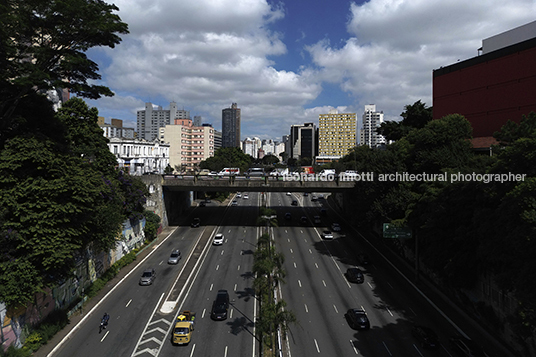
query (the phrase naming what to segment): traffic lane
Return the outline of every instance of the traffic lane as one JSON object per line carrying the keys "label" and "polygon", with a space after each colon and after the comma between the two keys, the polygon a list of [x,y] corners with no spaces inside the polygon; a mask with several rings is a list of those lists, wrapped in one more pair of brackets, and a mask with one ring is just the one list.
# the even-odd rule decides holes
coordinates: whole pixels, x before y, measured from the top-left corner
{"label": "traffic lane", "polygon": [[[297,247],[288,246],[289,254],[288,281],[294,281],[293,275],[298,273],[298,288],[303,288],[310,285],[319,289],[312,293],[308,292],[299,297],[299,306],[305,299],[309,315],[325,311],[329,312],[329,318],[319,324],[332,332],[339,337],[326,339],[325,334],[315,337],[314,344],[316,349],[323,351],[332,351],[339,345],[344,346],[346,354],[376,350],[376,348],[360,345],[358,351],[353,344],[354,334],[356,334],[355,339],[370,331],[356,333],[349,328],[344,318],[344,314],[349,307],[361,307],[360,300],[352,290],[356,291],[356,287],[348,284],[334,262],[328,258],[317,254],[314,249],[303,245],[314,240],[314,232],[305,239],[298,238],[286,240],[297,245],[302,245]],[[294,295],[295,291],[291,288],[288,293],[284,285],[285,294]],[[366,343],[375,341],[370,338],[362,340]],[[301,356],[302,351],[300,344],[296,344]],[[311,322],[311,329],[315,329],[315,323]],[[292,303],[289,301],[289,308]],[[369,308],[364,308],[368,312]]]}
{"label": "traffic lane", "polygon": [[[348,338],[348,345],[356,352],[390,353],[389,351],[410,355],[412,353],[418,353],[412,343],[407,341],[404,337],[399,338],[399,324],[400,319],[390,314],[389,309],[375,301],[369,302],[363,300],[362,295],[356,294],[356,284],[352,289],[347,285],[346,291],[336,288],[342,284],[348,284],[345,279],[340,269],[336,268],[336,262],[330,262],[331,258],[320,256],[316,262],[314,256],[304,257],[303,262],[311,261],[319,271],[312,274],[305,274],[304,278],[297,281],[300,288],[310,283],[327,288],[321,300],[323,301],[321,309],[331,310],[334,314],[340,312],[344,314],[349,307],[363,307],[369,315],[373,332],[367,331],[367,339],[360,338],[365,332],[355,332],[355,336],[352,331],[345,323],[342,330],[337,331],[337,335]],[[307,251],[311,254],[311,249],[305,249],[301,248],[289,248],[290,260],[299,261],[295,254]],[[325,345],[319,337],[314,342],[316,348],[320,349],[319,345],[324,345],[323,349],[332,350],[329,340]],[[291,278],[296,268],[295,261],[288,269],[288,281],[295,281]],[[341,297],[352,295],[357,303]],[[291,239],[290,242],[305,242],[305,239]],[[369,288],[362,285],[357,285],[357,291]],[[309,294],[300,297],[300,301],[306,298]],[[337,329],[341,325],[335,324],[332,328]],[[329,322],[324,322],[324,326],[329,326]],[[376,319],[378,326],[374,327]],[[328,274],[331,270],[335,274]],[[308,307],[309,311],[315,307]],[[298,269],[301,263],[297,263]],[[358,301],[363,302],[361,306]],[[309,242],[312,237],[308,237]],[[343,345],[343,341],[338,341]],[[305,352],[300,350],[300,354]]]}
{"label": "traffic lane", "polygon": [[[252,329],[250,322],[245,316],[251,317],[253,308],[248,306],[253,304],[253,299],[249,299],[242,293],[251,288],[252,284],[241,277],[239,265],[246,266],[245,260],[251,258],[243,255],[231,256],[230,249],[222,251],[223,246],[212,250],[208,255],[199,276],[190,293],[183,304],[184,308],[197,312],[196,327],[192,341],[189,346],[164,348],[162,355],[166,355],[167,351],[180,350],[188,355],[209,356],[227,355],[241,356],[241,349],[252,351],[252,347],[246,349],[245,346],[252,346],[251,335],[247,332]],[[232,303],[229,310],[227,321],[211,321],[210,316],[213,301],[219,289],[228,290]],[[239,241],[232,241],[226,245],[243,244]]]}
{"label": "traffic lane", "polygon": [[[433,327],[438,325],[430,321],[429,314],[430,310],[429,305],[425,305],[426,301],[415,300],[417,296],[409,296],[413,291],[393,277],[393,273],[385,274],[371,263],[366,269],[361,268],[366,276],[363,284],[351,284],[352,287],[357,287],[352,292],[366,311],[370,321],[372,330],[379,328],[369,339],[377,337],[382,347],[390,351],[403,354],[414,353],[419,353],[426,355],[427,351],[420,351],[411,334],[411,328],[416,321],[415,316],[419,315],[424,317],[417,322]],[[345,242],[350,238],[346,237],[318,243],[325,249],[319,249],[325,259],[333,260],[335,265],[340,265],[341,279],[350,284],[343,275],[347,268],[353,264],[345,265],[349,261],[338,257],[345,257],[345,253],[351,249]],[[448,331],[449,326],[443,323],[440,329],[434,328],[438,331]],[[420,313],[423,307],[428,313]],[[358,349],[361,345],[355,344]],[[360,306],[349,306],[349,308]]]}
{"label": "traffic lane", "polygon": [[[362,245],[350,234],[345,237],[334,241],[330,248],[330,254],[348,266],[359,265],[365,275],[365,285],[369,285],[369,289],[363,290],[369,292],[368,300],[372,303],[379,298],[381,299],[375,304],[376,308],[387,313],[398,322],[395,330],[391,334],[405,339],[407,343],[414,345],[414,348],[419,349],[411,333],[412,326],[416,324],[430,327],[436,331],[442,343],[442,349],[449,349],[447,342],[449,337],[456,332],[450,323],[420,294],[388,264],[378,256],[371,254],[370,264],[364,266],[359,264],[359,260],[347,252],[353,251],[364,252]],[[386,331],[391,330],[394,325],[386,324]],[[385,316],[385,313],[377,315],[380,319]]]}
{"label": "traffic lane", "polygon": [[[164,277],[174,270],[177,274],[183,262],[175,266],[167,267],[167,259],[169,251],[158,249],[142,263],[137,265],[127,277],[121,282],[114,282],[117,287],[92,311],[91,316],[84,321],[54,356],[94,356],[97,352],[103,356],[122,355],[126,349],[133,348],[138,338],[132,331],[142,330],[145,323],[155,303],[169,286]],[[147,286],[139,286],[139,279],[142,271],[149,266],[157,268],[157,278],[153,285]],[[194,240],[190,239],[181,240],[181,231],[176,230],[163,245],[167,244],[169,240],[175,238],[181,241],[177,245],[185,251],[189,250]],[[106,311],[111,316],[108,328],[99,334],[100,320]],[[171,271],[166,273],[161,269],[159,277],[158,269],[159,263],[166,260],[166,269]],[[130,330],[128,334],[123,333]]]}
{"label": "traffic lane", "polygon": [[350,351],[350,345],[341,343],[341,331],[344,321],[342,309],[337,307],[341,305],[339,295],[343,298],[348,294],[343,294],[332,286],[331,282],[332,278],[326,275],[323,262],[317,261],[314,252],[308,248],[307,242],[311,242],[311,237],[295,229],[293,233],[289,232],[277,238],[278,246],[287,257],[285,261],[285,268],[287,272],[286,283],[282,286],[283,298],[288,304],[287,308],[293,311],[298,319],[298,324],[291,326],[291,333],[289,334],[290,348],[293,355],[307,355],[312,354],[346,356]]}
{"label": "traffic lane", "polygon": [[[163,347],[161,355],[167,355],[180,352],[188,355],[213,356],[224,355],[224,353],[233,353],[227,355],[240,356],[240,346],[251,346],[251,348],[243,349],[246,357],[248,350],[252,350],[252,335],[247,331],[252,331],[253,310],[252,285],[252,274],[247,268],[252,266],[252,254],[243,254],[248,250],[256,239],[257,233],[257,227],[246,227],[246,234],[242,238],[235,239],[234,234],[221,246],[212,246],[187,297],[181,305],[183,309],[188,309],[197,313],[196,320],[196,328],[193,334],[192,342],[187,346],[173,346],[169,342]],[[226,289],[234,301],[229,310],[229,318],[225,321],[213,321],[209,319],[213,301],[218,289]],[[224,232],[230,229],[244,233],[242,228],[224,226],[220,228]]]}

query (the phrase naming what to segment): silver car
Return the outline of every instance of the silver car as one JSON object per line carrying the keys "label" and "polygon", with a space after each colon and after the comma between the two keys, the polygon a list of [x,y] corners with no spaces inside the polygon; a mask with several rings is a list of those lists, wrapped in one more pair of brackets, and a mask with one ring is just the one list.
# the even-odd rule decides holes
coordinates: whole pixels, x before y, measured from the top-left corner
{"label": "silver car", "polygon": [[142,274],[142,275],[139,281],[139,285],[143,285],[141,286],[147,285],[151,285],[154,281],[156,277],[156,273],[154,269],[146,269]]}
{"label": "silver car", "polygon": [[176,249],[177,250],[173,250],[168,260],[168,264],[178,264],[181,258],[181,254],[180,250]]}

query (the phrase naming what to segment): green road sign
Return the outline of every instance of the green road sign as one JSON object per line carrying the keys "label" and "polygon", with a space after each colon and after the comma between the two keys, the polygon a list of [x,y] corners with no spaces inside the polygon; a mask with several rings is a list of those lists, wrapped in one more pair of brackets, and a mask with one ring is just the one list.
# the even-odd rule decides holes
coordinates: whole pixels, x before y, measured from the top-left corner
{"label": "green road sign", "polygon": [[412,236],[412,231],[410,228],[406,227],[399,227],[389,223],[384,223],[383,226],[383,237],[386,238],[411,238]]}

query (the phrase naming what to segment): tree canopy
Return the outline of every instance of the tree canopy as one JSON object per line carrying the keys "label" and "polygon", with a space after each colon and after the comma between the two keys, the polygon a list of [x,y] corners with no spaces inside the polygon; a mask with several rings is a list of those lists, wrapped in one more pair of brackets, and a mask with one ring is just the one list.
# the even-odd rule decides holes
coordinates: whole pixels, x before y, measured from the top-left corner
{"label": "tree canopy", "polygon": [[0,73],[0,144],[6,141],[6,136],[17,122],[17,109],[24,102],[26,97],[36,93],[42,93],[47,90],[64,88],[81,97],[96,99],[103,95],[108,96],[114,95],[110,89],[92,82],[101,78],[98,72],[98,65],[87,57],[86,52],[90,48],[104,46],[113,48],[122,41],[118,34],[128,34],[128,26],[114,13],[118,8],[101,0],[52,0],[48,1],[34,0],[5,0],[0,6],[0,65],[2,69]]}
{"label": "tree canopy", "polygon": [[[89,247],[96,250],[109,249],[114,246],[124,220],[141,216],[144,211],[145,198],[148,194],[144,183],[115,168],[116,162],[97,123],[98,112],[93,108],[89,109],[81,99],[75,98],[67,102],[54,117],[49,119],[59,129],[52,137],[38,132],[30,132],[10,139],[0,151],[0,300],[10,305],[30,300],[36,292],[67,277],[74,266],[75,259],[82,249]],[[24,276],[24,283],[19,282]]]}

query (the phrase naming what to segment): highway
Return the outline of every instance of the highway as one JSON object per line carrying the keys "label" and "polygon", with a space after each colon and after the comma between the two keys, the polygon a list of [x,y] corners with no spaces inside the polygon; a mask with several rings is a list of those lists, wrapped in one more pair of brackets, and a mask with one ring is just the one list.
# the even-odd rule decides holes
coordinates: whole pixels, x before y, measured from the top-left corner
{"label": "highway", "polygon": [[[342,223],[329,208],[327,216],[322,216],[322,224],[313,224],[313,217],[320,214],[320,207],[327,206],[325,200],[311,201],[311,196],[294,193],[290,196],[280,193],[270,193],[270,207],[277,209],[280,226],[273,229],[276,245],[285,256],[286,282],[282,287],[282,298],[288,303],[287,308],[296,313],[299,323],[292,327],[284,350],[288,356],[454,356],[447,342],[449,337],[458,331],[419,294],[388,264],[374,250],[360,242],[355,233],[342,224],[343,230],[340,234],[334,232],[334,239],[327,241],[321,239],[320,233],[334,222]],[[432,327],[439,337],[442,344],[439,350],[424,350],[410,333],[414,323]],[[370,330],[355,331],[349,327],[344,315],[349,308],[364,308],[370,321]],[[365,272],[365,282],[361,284],[349,283],[344,275],[347,268],[357,266]],[[359,253],[365,253],[371,257],[369,265],[361,266],[357,257]],[[300,219],[305,215],[309,222],[303,225]],[[291,213],[292,219],[285,221],[284,214]],[[291,200],[298,200],[298,206],[291,206]]]}
{"label": "highway", "polygon": [[[192,209],[174,233],[157,246],[149,248],[153,251],[119,283],[49,356],[202,356],[258,356],[259,343],[254,336],[254,323],[258,307],[254,296],[252,268],[253,255],[260,232],[257,221],[261,193],[249,193],[249,199],[236,198],[238,205],[220,206],[214,203]],[[455,356],[447,342],[457,331],[457,327],[414,288],[410,281],[352,229],[344,224],[324,200],[313,201],[301,193],[267,193],[268,205],[277,211],[279,225],[271,229],[277,249],[285,255],[286,282],[280,286],[279,293],[299,320],[291,328],[283,349],[283,356],[363,356],[367,357],[412,356]],[[196,315],[195,329],[189,346],[174,346],[171,342],[171,331],[176,317],[182,309],[194,311]],[[430,351],[422,348],[410,333],[414,323],[432,327],[438,335],[442,344],[439,350]],[[228,290],[231,301],[228,319],[214,322],[210,317],[212,303],[219,289]],[[349,308],[363,308],[370,319],[370,330],[352,331],[343,315]],[[364,284],[349,283],[344,274],[347,268],[356,266],[365,272]],[[157,279],[152,286],[138,286],[138,280],[142,271],[150,267],[157,271]],[[319,234],[334,222],[341,223],[342,233],[334,232],[334,240],[324,241]],[[182,250],[182,259],[178,265],[168,265],[167,260],[173,248]],[[105,311],[112,315],[108,329],[98,333],[99,321]],[[211,245],[215,233],[223,233],[226,241],[220,246]],[[321,223],[313,224],[313,217],[319,214],[322,207],[327,208],[326,215],[321,215]],[[358,258],[360,252],[370,256],[370,263],[363,266]],[[195,216],[201,219],[199,229],[188,226]],[[487,356],[504,356],[500,350],[492,350]],[[291,220],[284,219],[286,213],[291,213]],[[293,200],[299,201],[297,206],[290,205]],[[308,219],[306,223],[301,222],[302,215]],[[172,307],[170,312],[165,309],[166,304]]]}

